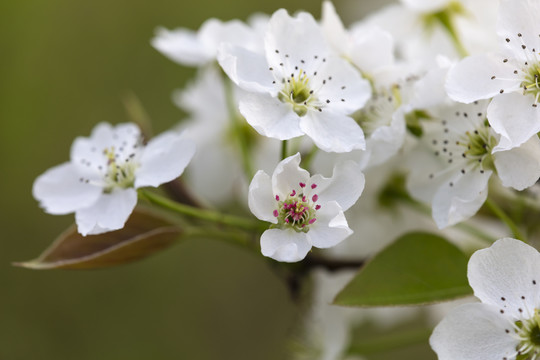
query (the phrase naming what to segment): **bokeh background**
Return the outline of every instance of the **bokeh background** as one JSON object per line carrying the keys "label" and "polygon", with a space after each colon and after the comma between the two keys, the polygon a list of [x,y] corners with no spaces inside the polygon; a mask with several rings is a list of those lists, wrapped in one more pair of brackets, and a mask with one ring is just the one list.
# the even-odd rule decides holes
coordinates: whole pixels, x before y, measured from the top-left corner
{"label": "bokeh background", "polygon": [[[87,136],[94,125],[101,121],[116,123],[129,120],[123,104],[126,95],[133,93],[140,99],[159,133],[177,123],[183,115],[171,102],[170,94],[195,74],[194,70],[178,66],[153,49],[149,43],[156,26],[198,28],[208,17],[245,19],[254,12],[271,13],[282,6],[293,12],[304,8],[319,17],[321,3],[313,0],[275,0],[271,1],[229,0],[200,0],[196,1],[146,0],[0,0],[0,182],[2,195],[0,213],[0,360],[76,359],[81,360],[136,359],[286,359],[288,337],[300,310],[291,299],[284,285],[260,258],[224,243],[210,239],[189,241],[141,262],[100,271],[31,271],[11,266],[11,262],[33,259],[64,229],[72,223],[73,216],[52,216],[41,212],[31,194],[32,181],[46,169],[67,160],[71,143],[76,136]],[[368,11],[384,5],[383,1],[348,0],[334,3],[347,22],[359,19]],[[360,12],[349,11],[352,2]]]}

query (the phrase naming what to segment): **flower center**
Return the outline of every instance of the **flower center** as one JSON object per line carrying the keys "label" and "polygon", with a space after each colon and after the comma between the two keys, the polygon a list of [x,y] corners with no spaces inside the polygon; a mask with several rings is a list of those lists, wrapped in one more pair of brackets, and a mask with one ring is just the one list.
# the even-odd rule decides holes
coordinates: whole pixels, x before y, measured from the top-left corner
{"label": "flower center", "polygon": [[536,62],[535,64],[528,66],[525,70],[525,75],[523,80],[520,85],[523,89],[524,95],[531,94],[535,97],[535,101],[534,105],[537,105],[540,95],[540,87],[539,83],[540,71],[540,62]]}
{"label": "flower center", "polygon": [[521,340],[517,348],[518,354],[516,358],[518,360],[536,359],[540,353],[540,314],[538,309],[534,309],[534,315],[529,319],[516,321],[515,326],[518,338]]}
{"label": "flower center", "polygon": [[313,96],[314,91],[311,88],[309,84],[309,78],[306,73],[301,68],[296,76],[293,72],[288,79],[283,79],[283,87],[278,95],[279,101],[286,102],[292,105],[293,109],[299,116],[304,116],[307,112],[309,104],[310,105],[316,108],[317,100],[315,96]]}
{"label": "flower center", "polygon": [[[302,192],[298,192],[293,189],[290,194],[289,193],[285,199],[281,199],[277,194],[276,199],[278,205],[276,210],[274,210],[273,214],[278,220],[277,228],[291,228],[298,232],[309,232],[309,226],[316,222],[316,211],[322,207],[316,203],[318,199],[318,194],[313,194],[310,199]],[[299,185],[302,190],[306,187],[305,183],[300,182]],[[311,189],[315,189],[318,186],[315,184],[311,184]]]}
{"label": "flower center", "polygon": [[112,147],[103,149],[103,153],[107,159],[107,170],[104,177],[105,183],[104,192],[108,193],[112,192],[114,188],[120,188],[124,189],[134,186],[135,175],[135,171],[138,166],[136,162],[130,160],[135,156],[130,156],[120,161],[119,154],[115,151],[115,147],[113,145]]}
{"label": "flower center", "polygon": [[393,87],[391,92],[383,90],[379,92],[374,92],[372,97],[368,102],[365,107],[355,112],[352,116],[361,127],[365,134],[368,138],[374,131],[382,126],[388,126],[391,122],[393,113],[399,105],[399,91],[397,87]]}
{"label": "flower center", "polygon": [[494,169],[493,159],[491,155],[492,148],[496,144],[496,140],[492,134],[488,123],[486,120],[483,124],[473,131],[466,131],[456,143],[466,148],[462,155],[463,157],[480,163],[483,169]]}

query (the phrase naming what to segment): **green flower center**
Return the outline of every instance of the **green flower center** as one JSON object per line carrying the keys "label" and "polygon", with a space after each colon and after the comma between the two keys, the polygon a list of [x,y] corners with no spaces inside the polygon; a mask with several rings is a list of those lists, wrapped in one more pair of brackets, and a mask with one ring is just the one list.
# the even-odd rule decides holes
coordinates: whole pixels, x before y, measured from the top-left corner
{"label": "green flower center", "polygon": [[135,179],[135,172],[138,164],[133,161],[130,161],[131,157],[126,158],[123,162],[118,161],[118,155],[115,150],[114,146],[109,148],[104,149],[103,152],[107,159],[107,171],[105,174],[105,181],[106,185],[104,188],[104,193],[110,193],[116,188],[121,188],[123,189],[133,187]]}
{"label": "green flower center", "polygon": [[533,106],[537,105],[540,95],[540,86],[539,82],[540,74],[540,62],[536,63],[528,66],[525,70],[525,74],[524,79],[520,85],[523,89],[524,95],[531,94],[535,97],[535,102]]}
{"label": "green flower center", "polygon": [[313,91],[310,87],[309,82],[310,81],[305,71],[300,69],[297,76],[293,73],[289,78],[283,80],[283,87],[281,91],[278,95],[280,101],[288,103],[292,105],[294,111],[300,116],[304,116],[307,112],[309,105],[313,106],[317,103],[317,99],[313,95]]}
{"label": "green flower center", "polygon": [[479,162],[484,170],[493,170],[495,169],[491,152],[497,142],[492,134],[488,123],[485,120],[484,125],[471,132],[467,131],[461,138],[456,144],[466,147],[466,149],[462,154],[463,157],[471,160]]}
{"label": "green flower center", "polygon": [[539,309],[534,309],[534,315],[529,319],[517,321],[515,324],[515,331],[518,337],[521,341],[517,347],[518,355],[516,356],[516,360],[527,360],[536,359],[540,354],[540,318]]}

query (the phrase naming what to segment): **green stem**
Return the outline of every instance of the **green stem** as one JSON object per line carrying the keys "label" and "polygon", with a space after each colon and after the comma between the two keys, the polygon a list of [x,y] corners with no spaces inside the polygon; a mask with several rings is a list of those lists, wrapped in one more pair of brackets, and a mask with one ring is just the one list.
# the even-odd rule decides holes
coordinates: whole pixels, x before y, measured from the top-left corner
{"label": "green stem", "polygon": [[316,152],[317,154],[318,148],[318,147],[314,145],[310,151],[306,154],[304,155],[302,160],[303,166],[306,169],[310,169],[311,164],[314,159]]}
{"label": "green stem", "polygon": [[281,159],[285,159],[287,156],[287,148],[288,142],[287,140],[283,140],[281,145]]}
{"label": "green stem", "polygon": [[527,242],[524,234],[520,231],[518,227],[514,222],[496,203],[492,201],[488,198],[485,203],[487,207],[491,210],[491,212],[505,223],[507,227],[511,230],[515,238],[522,241]]}
{"label": "green stem", "polygon": [[168,210],[187,216],[204,220],[245,230],[259,233],[267,228],[259,221],[233,215],[225,214],[216,211],[205,209],[196,208],[185,204],[178,203],[160,195],[142,189],[138,189],[139,193],[141,197],[156,205]]}

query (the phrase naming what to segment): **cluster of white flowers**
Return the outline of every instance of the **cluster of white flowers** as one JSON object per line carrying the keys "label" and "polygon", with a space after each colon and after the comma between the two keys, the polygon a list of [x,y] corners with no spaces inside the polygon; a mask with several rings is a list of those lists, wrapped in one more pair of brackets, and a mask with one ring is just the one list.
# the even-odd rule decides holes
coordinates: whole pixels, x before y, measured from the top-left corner
{"label": "cluster of white flowers", "polygon": [[[209,209],[220,208],[239,199],[260,220],[271,223],[260,237],[261,254],[282,262],[300,262],[315,248],[337,247],[333,255],[369,255],[393,236],[412,228],[444,229],[471,219],[487,201],[489,183],[520,191],[532,187],[540,177],[540,25],[540,3],[536,0],[403,0],[346,28],[330,2],[324,1],[320,22],[306,11],[291,15],[283,8],[269,16],[257,15],[245,22],[208,19],[198,31],[159,29],[152,41],[152,46],[178,64],[199,68],[197,78],[185,89],[174,92],[173,101],[190,115],[176,130],[145,140],[136,124],[98,124],[89,138],[77,138],[72,147],[70,161],[49,170],[35,180],[33,194],[48,214],[75,213],[78,230],[83,236],[121,229],[136,205],[138,188],[163,184],[180,176],[193,157],[184,180],[198,202]],[[438,326],[430,341],[440,359],[540,359],[540,258],[535,250],[517,241],[505,239],[473,256],[468,269],[472,288],[484,304],[465,305],[454,312]],[[432,217],[429,224],[420,224],[403,215],[399,196],[430,206]],[[384,196],[390,197],[393,217],[382,214]],[[344,240],[354,234],[343,213],[352,207],[349,222],[357,234],[348,246]],[[333,167],[332,178],[309,174],[317,170],[323,173]],[[362,204],[364,184],[373,201]],[[369,251],[357,251],[358,244],[368,243]]]}

